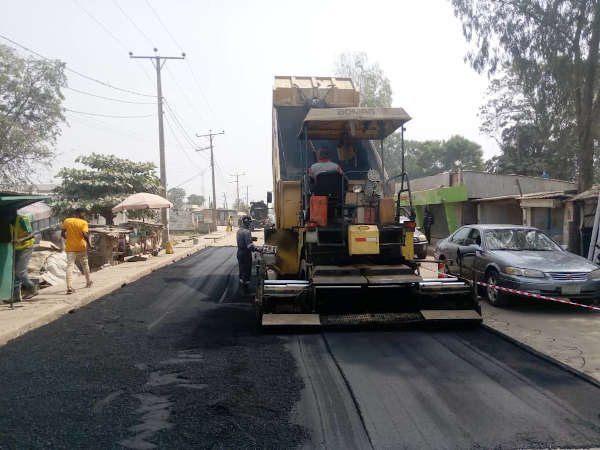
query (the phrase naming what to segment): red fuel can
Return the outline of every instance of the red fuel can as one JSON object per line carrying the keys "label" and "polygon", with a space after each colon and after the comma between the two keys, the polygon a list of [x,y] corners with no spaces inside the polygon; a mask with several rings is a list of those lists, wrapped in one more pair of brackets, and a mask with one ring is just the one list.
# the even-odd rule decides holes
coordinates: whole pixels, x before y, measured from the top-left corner
{"label": "red fuel can", "polygon": [[315,223],[320,226],[327,226],[327,196],[310,196],[310,221]]}

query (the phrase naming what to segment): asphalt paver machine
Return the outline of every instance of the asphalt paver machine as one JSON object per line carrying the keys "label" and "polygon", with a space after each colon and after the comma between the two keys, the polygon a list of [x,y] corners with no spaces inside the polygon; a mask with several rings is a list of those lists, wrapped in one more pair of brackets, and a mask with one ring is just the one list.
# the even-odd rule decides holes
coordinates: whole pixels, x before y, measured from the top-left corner
{"label": "asphalt paver machine", "polygon": [[[359,92],[349,78],[276,77],[273,95],[273,168],[276,226],[265,231],[265,246],[257,265],[257,289],[255,303],[257,322],[262,327],[309,327],[418,322],[461,322],[476,324],[481,322],[480,310],[474,290],[468,282],[459,278],[427,279],[420,276],[420,261],[414,257],[413,236],[415,225],[409,181],[404,169],[404,124],[412,118],[401,108],[359,108]],[[402,143],[402,169],[396,177],[389,177],[385,168],[384,139],[399,131]],[[322,148],[342,170],[312,176],[310,168]]]}

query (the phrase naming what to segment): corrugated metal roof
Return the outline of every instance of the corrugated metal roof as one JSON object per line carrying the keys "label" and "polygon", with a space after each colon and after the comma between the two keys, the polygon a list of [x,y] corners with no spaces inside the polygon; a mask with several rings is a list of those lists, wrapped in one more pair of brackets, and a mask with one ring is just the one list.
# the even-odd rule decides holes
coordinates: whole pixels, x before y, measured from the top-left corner
{"label": "corrugated metal roof", "polygon": [[552,191],[546,192],[533,193],[521,195],[510,195],[487,198],[475,199],[471,201],[478,202],[497,201],[513,199],[517,200],[536,199],[564,199],[571,198],[572,194],[567,193],[564,191]]}
{"label": "corrugated metal roof", "polygon": [[579,200],[583,200],[591,198],[597,198],[600,192],[600,185],[593,185],[591,188],[574,196],[571,200],[575,201]]}

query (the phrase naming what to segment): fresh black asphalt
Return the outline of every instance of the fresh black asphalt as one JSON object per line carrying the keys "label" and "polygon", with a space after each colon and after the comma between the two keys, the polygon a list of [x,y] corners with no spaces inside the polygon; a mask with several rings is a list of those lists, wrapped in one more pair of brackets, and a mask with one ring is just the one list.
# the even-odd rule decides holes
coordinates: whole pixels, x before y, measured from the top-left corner
{"label": "fresh black asphalt", "polygon": [[0,348],[0,448],[361,448],[497,448],[600,447],[600,388],[482,329],[466,331],[435,331],[427,330],[330,332],[295,335],[258,334],[250,301],[237,292],[237,266],[233,247],[215,247],[170,265],[48,325],[31,332]]}

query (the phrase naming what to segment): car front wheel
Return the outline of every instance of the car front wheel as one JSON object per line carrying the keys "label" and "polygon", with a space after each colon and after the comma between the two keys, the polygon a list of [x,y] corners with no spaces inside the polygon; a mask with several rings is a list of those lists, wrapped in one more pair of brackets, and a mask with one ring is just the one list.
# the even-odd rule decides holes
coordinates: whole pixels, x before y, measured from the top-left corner
{"label": "car front wheel", "polygon": [[[486,296],[490,304],[496,307],[503,307],[508,305],[510,300],[509,296],[504,292],[500,291],[495,288],[486,285]],[[495,270],[489,270],[486,275],[486,283],[489,285],[498,286],[498,272]]]}

